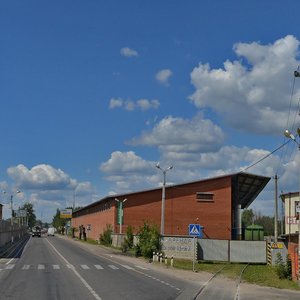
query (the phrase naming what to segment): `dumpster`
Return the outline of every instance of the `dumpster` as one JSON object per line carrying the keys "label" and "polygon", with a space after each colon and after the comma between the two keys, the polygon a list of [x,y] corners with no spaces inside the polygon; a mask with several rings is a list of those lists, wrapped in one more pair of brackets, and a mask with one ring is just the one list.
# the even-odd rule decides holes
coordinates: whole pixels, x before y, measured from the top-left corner
{"label": "dumpster", "polygon": [[245,230],[245,240],[251,240],[255,241],[264,240],[264,231],[263,226],[257,225],[249,225],[251,226],[247,226]]}

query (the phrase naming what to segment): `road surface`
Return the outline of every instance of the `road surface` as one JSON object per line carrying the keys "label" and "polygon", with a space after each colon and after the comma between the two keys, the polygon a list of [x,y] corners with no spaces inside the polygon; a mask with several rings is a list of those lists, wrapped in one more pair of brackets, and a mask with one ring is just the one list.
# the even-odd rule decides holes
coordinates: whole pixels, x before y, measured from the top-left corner
{"label": "road surface", "polygon": [[80,243],[57,237],[30,237],[21,254],[0,259],[0,299],[26,299],[39,299],[43,300],[66,299],[106,300],[113,299],[150,299],[164,300],[169,299],[189,299],[196,290],[196,286],[191,286],[187,281],[150,269],[140,260],[141,264],[125,262],[112,255],[105,252],[97,254],[81,247]]}

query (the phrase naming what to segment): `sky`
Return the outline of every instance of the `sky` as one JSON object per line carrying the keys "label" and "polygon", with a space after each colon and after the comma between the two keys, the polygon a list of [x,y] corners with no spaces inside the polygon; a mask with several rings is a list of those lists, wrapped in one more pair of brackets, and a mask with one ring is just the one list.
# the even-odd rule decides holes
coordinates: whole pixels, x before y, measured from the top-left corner
{"label": "sky", "polygon": [[277,151],[273,151],[288,141],[283,134],[286,128],[294,134],[299,123],[298,106],[300,95],[300,78],[294,77],[294,71],[298,70],[300,38],[299,16],[300,4],[297,0],[257,0],[245,1],[231,0],[147,1],[135,0],[89,1],[69,0],[55,1],[33,0],[0,1],[0,129],[1,133],[0,154],[0,203],[4,204],[4,218],[9,218],[11,195],[14,210],[28,202],[32,203],[38,219],[50,223],[57,210],[72,206],[84,206],[109,195],[119,194],[160,187],[162,183],[162,172],[155,167],[158,161],[163,169],[173,166],[167,173],[167,184],[177,184],[244,171],[272,178],[264,190],[249,208],[265,215],[274,215],[274,175],[278,174],[278,193],[299,191],[300,161],[297,144],[292,141]]}

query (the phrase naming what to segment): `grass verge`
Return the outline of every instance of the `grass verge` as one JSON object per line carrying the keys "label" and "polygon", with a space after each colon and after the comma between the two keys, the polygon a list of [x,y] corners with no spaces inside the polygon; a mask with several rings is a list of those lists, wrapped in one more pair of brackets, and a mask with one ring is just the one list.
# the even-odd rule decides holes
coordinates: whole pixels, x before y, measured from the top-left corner
{"label": "grass verge", "polygon": [[[278,288],[283,289],[289,289],[296,290],[300,291],[297,282],[291,281],[286,279],[282,280],[277,275],[274,267],[266,265],[248,265],[244,272],[242,276],[242,282]],[[233,264],[221,262],[204,262],[200,261],[195,263],[195,271],[203,271],[208,272],[213,274],[219,271],[221,276],[224,276],[233,279],[237,279],[240,275],[241,272],[246,265],[247,264],[241,264],[235,263]],[[179,259],[174,259],[174,267],[180,269],[191,270],[193,269],[193,265],[192,261]]]}

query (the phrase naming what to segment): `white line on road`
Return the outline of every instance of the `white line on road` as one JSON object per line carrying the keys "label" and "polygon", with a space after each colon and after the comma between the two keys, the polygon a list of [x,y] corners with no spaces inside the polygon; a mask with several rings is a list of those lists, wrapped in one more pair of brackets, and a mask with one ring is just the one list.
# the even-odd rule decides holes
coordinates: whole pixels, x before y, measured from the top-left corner
{"label": "white line on road", "polygon": [[38,265],[38,270],[44,270],[45,269],[45,265],[41,264]]}
{"label": "white line on road", "polygon": [[122,265],[123,267],[129,270],[133,270],[135,269],[127,265]]}
{"label": "white line on road", "polygon": [[95,268],[99,270],[104,268],[100,265],[95,265]]}
{"label": "white line on road", "polygon": [[119,268],[113,265],[108,265],[111,269],[115,270],[119,269]]}
{"label": "white line on road", "polygon": [[30,265],[24,265],[22,268],[22,270],[29,270],[30,269]]}
{"label": "white line on road", "polygon": [[90,267],[86,265],[80,265],[82,269],[88,270],[89,268],[90,270]]}
{"label": "white line on road", "polygon": [[15,266],[15,264],[8,264],[5,269],[13,269]]}
{"label": "white line on road", "polygon": [[[84,285],[90,292],[94,297],[94,298],[98,300],[102,300],[102,299],[93,289],[81,275],[77,272],[75,268],[70,269],[74,272],[74,273],[80,280]],[[68,261],[55,247],[47,238],[46,240],[52,247],[55,251],[66,263],[66,264],[70,265],[70,263]]]}
{"label": "white line on road", "polygon": [[58,265],[53,265],[53,269],[60,269],[60,266]]}
{"label": "white line on road", "polygon": [[135,267],[143,270],[148,270],[150,269],[137,265],[135,265]]}

